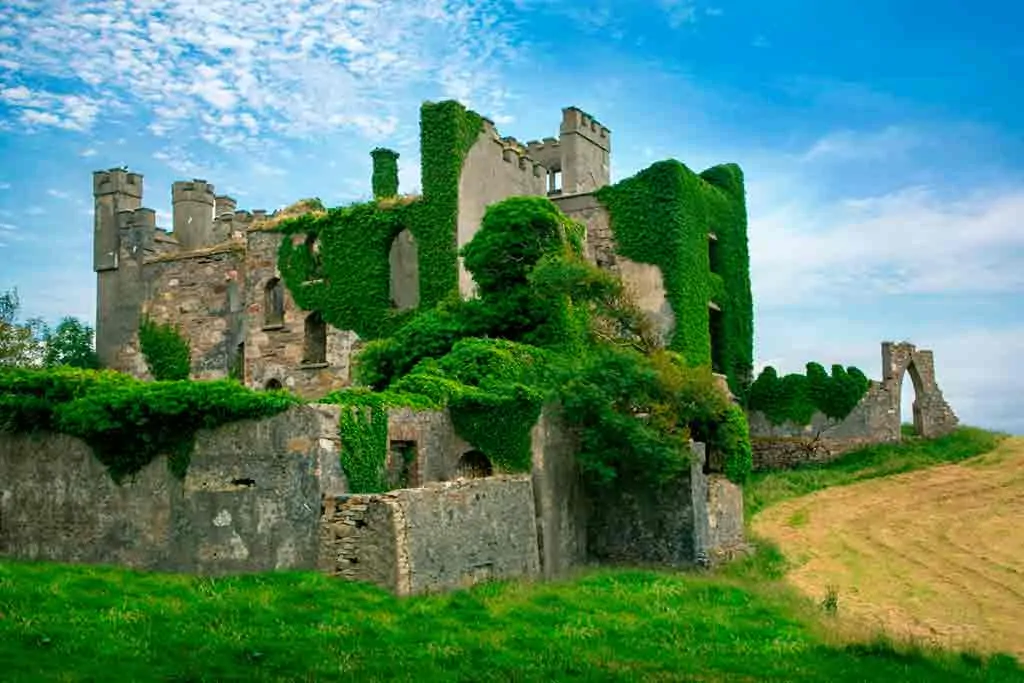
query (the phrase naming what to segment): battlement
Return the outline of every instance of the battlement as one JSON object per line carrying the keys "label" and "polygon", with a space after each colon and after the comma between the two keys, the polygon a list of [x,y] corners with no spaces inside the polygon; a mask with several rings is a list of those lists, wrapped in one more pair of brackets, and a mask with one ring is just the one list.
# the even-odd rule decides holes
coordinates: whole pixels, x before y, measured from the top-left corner
{"label": "battlement", "polygon": [[124,167],[102,171],[93,172],[94,190],[94,196],[114,194],[125,194],[140,199],[143,195],[143,178],[142,174],[128,172]]}
{"label": "battlement", "polygon": [[215,208],[214,213],[217,218],[221,219],[225,218],[225,214],[228,214],[230,218],[235,214],[237,206],[237,201],[232,197],[224,195],[215,195]]}
{"label": "battlement", "polygon": [[563,118],[560,130],[560,134],[578,134],[586,138],[606,151],[610,151],[610,139],[611,131],[600,123],[591,115],[574,106],[563,108]]}
{"label": "battlement", "polygon": [[504,162],[517,167],[521,171],[525,173],[532,173],[533,176],[540,177],[546,175],[547,171],[543,164],[536,161],[516,147],[505,147],[502,151],[502,158]]}
{"label": "battlement", "polygon": [[194,179],[191,181],[180,181],[172,183],[172,203],[183,201],[199,202],[213,206],[216,204],[215,186],[201,179]]}

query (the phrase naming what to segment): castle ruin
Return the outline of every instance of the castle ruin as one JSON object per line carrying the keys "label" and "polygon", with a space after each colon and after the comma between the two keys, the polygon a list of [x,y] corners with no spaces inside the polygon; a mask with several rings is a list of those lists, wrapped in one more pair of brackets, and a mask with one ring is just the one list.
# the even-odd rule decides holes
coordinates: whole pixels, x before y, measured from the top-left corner
{"label": "castle ruin", "polygon": [[[253,389],[284,387],[312,399],[352,383],[351,361],[361,342],[356,332],[329,326],[317,312],[300,309],[284,282],[277,260],[283,234],[272,230],[278,212],[238,210],[235,199],[217,194],[213,185],[201,179],[177,182],[172,185],[172,230],[156,227],[154,210],[143,207],[143,176],[123,169],[94,172],[94,269],[97,274],[96,347],[103,366],[144,378],[149,375],[139,348],[138,329],[141,316],[176,325],[191,345],[193,379],[212,379],[234,376]],[[456,247],[461,248],[473,238],[488,206],[512,196],[548,196],[562,212],[586,226],[586,256],[591,262],[617,273],[664,341],[671,335],[676,313],[668,302],[661,270],[656,265],[635,262],[617,253],[608,210],[594,195],[610,183],[611,130],[575,106],[563,109],[559,137],[524,143],[500,135],[492,122],[484,118],[479,134],[464,157],[457,183]],[[416,239],[405,229],[394,237],[388,254],[391,304],[397,310],[419,307],[421,288]],[[706,329],[714,347],[727,346],[729,330],[718,324],[723,306],[710,298],[697,304],[710,322]],[[459,261],[457,289],[463,297],[473,296],[472,278]],[[705,258],[705,272],[686,273],[687,278],[710,278],[715,259]],[[700,227],[712,249],[720,238],[708,224]]]}

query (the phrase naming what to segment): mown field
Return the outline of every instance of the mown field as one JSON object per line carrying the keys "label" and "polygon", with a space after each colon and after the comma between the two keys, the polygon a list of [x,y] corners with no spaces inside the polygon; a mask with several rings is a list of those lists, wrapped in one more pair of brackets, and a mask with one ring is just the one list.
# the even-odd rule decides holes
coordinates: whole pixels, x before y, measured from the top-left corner
{"label": "mown field", "polygon": [[[1024,671],[1012,656],[941,651],[862,630],[853,634],[840,623],[847,604],[841,592],[837,618],[787,583],[783,558],[768,544],[757,555],[712,574],[601,569],[556,583],[492,583],[447,595],[397,599],[378,589],[307,573],[281,573],[215,579],[141,573],[109,568],[9,561],[0,562],[0,681],[870,681],[1024,681]],[[783,486],[778,476],[807,477],[800,472],[756,478],[748,490],[753,500],[778,500],[853,475],[855,468],[844,463],[814,479]],[[967,431],[947,443],[983,447],[984,434]],[[899,455],[923,466],[928,457]]]}
{"label": "mown field", "polygon": [[793,565],[787,579],[808,596],[836,595],[839,616],[848,623],[949,647],[971,648],[980,651],[1009,651],[1024,659],[1024,470],[1024,438],[1005,439],[994,452],[960,462],[827,490],[772,506],[754,518],[754,531],[776,543]]}

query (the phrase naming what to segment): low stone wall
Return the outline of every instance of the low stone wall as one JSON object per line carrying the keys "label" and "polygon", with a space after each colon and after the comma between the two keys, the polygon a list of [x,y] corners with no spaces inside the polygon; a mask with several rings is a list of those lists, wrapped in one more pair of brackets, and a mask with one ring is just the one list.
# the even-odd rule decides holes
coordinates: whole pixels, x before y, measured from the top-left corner
{"label": "low stone wall", "polygon": [[402,596],[466,586],[485,580],[537,576],[540,572],[533,488],[530,475],[501,475],[477,479],[464,479],[386,493],[338,496],[327,502],[321,530],[322,547],[321,570],[349,579],[370,581]]}
{"label": "low stone wall", "polygon": [[747,414],[753,450],[753,467],[755,471],[790,468],[806,464],[831,462],[849,451],[871,444],[895,442],[899,440],[899,414],[893,407],[895,399],[892,388],[883,383],[872,381],[866,394],[845,419],[839,421],[830,419],[820,412],[814,414],[808,425],[798,425],[787,422],[780,425],[772,425],[763,413],[752,411]]}
{"label": "low stone wall", "polygon": [[117,486],[85,442],[60,434],[26,435],[0,435],[0,555],[25,559],[112,564],[144,569],[210,574],[288,569],[313,569],[319,556],[318,523],[322,496],[347,489],[339,466],[338,410],[330,406],[302,406],[262,421],[244,421],[198,433],[189,469],[183,482],[168,471],[166,459],[160,456],[131,479]]}

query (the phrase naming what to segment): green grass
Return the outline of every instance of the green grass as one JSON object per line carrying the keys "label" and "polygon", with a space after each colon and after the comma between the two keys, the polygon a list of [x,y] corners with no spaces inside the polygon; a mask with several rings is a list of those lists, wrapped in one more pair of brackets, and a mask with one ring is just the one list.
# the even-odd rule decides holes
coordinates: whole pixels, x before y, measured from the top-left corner
{"label": "green grass", "polygon": [[973,427],[960,427],[949,435],[934,439],[906,438],[898,444],[886,444],[871,446],[853,451],[830,463],[809,465],[789,470],[754,473],[744,487],[745,509],[748,518],[774,503],[808,494],[829,487],[850,484],[858,481],[912,471],[939,464],[958,462],[993,450],[1005,436]]}
{"label": "green grass", "polygon": [[493,583],[450,594],[399,600],[378,589],[308,573],[280,573],[216,579],[140,573],[110,568],[0,561],[0,679],[7,681],[603,681],[1022,681],[1024,673],[1013,658],[947,654],[896,646],[884,640],[864,644],[830,645],[813,610],[771,578],[781,576],[781,557],[770,549],[711,575],[621,570],[597,570],[570,581],[541,584]]}

